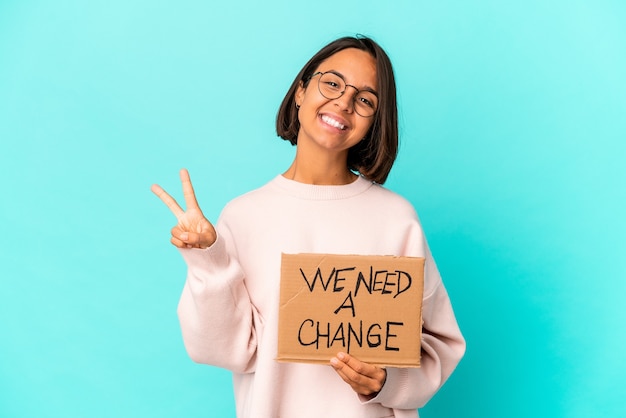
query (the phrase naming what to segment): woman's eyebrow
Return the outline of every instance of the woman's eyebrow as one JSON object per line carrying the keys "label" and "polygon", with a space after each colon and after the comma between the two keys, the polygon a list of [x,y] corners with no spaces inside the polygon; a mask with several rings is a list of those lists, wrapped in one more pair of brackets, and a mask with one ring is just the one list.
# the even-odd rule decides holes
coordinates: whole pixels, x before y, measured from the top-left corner
{"label": "woman's eyebrow", "polygon": [[[369,86],[366,85],[361,87],[356,87],[361,91],[366,91],[370,92],[374,94],[378,97],[378,93],[376,90]],[[342,74],[339,72],[335,70],[329,70],[324,72],[329,72],[334,74],[338,76],[344,80],[344,82],[346,81],[346,77]]]}

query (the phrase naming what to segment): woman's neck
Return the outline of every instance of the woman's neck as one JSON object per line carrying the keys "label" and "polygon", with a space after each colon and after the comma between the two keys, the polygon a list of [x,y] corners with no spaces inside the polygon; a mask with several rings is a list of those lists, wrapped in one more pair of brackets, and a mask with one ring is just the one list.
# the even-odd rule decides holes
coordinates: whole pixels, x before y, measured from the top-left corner
{"label": "woman's neck", "polygon": [[347,164],[347,156],[332,155],[303,158],[297,151],[296,156],[292,164],[283,175],[286,178],[303,183],[318,185],[343,185],[352,183],[358,176],[349,170]]}

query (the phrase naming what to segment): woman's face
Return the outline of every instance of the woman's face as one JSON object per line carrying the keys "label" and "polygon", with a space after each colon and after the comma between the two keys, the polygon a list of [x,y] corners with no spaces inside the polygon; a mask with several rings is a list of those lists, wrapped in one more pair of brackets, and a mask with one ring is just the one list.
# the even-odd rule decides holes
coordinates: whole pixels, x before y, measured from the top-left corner
{"label": "woman's face", "polygon": [[335,99],[329,99],[323,96],[318,88],[319,74],[315,75],[309,82],[306,88],[302,86],[296,91],[296,104],[300,106],[298,114],[300,125],[297,142],[299,146],[305,143],[320,151],[339,153],[345,153],[347,158],[347,150],[362,140],[373,123],[374,117],[363,117],[356,112],[354,99],[357,91],[368,90],[377,92],[376,61],[368,52],[353,48],[349,48],[338,52],[328,58],[320,64],[314,73],[331,71],[342,76],[347,86],[343,95]]}

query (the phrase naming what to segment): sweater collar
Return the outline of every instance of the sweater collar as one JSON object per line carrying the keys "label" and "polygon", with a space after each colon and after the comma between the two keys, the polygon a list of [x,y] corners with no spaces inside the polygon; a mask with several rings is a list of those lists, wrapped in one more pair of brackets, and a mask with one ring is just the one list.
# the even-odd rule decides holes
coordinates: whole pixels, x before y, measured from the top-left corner
{"label": "sweater collar", "polygon": [[271,183],[295,197],[303,199],[314,200],[331,200],[344,199],[352,197],[362,193],[372,187],[373,183],[358,175],[356,180],[349,184],[343,185],[315,185],[303,183],[288,179],[281,175],[277,175]]}

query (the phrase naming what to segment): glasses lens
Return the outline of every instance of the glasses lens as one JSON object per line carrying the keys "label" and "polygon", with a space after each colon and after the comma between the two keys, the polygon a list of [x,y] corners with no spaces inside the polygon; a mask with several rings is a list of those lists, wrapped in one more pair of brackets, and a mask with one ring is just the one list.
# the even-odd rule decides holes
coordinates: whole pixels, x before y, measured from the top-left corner
{"label": "glasses lens", "polygon": [[367,117],[373,116],[376,112],[378,104],[378,99],[376,95],[371,92],[367,91],[361,91],[356,95],[354,104],[355,110],[358,114],[362,116]]}
{"label": "glasses lens", "polygon": [[345,89],[345,83],[342,78],[335,74],[329,72],[321,75],[318,81],[318,84],[320,92],[323,96],[329,99],[335,99],[340,97],[343,93]]}

